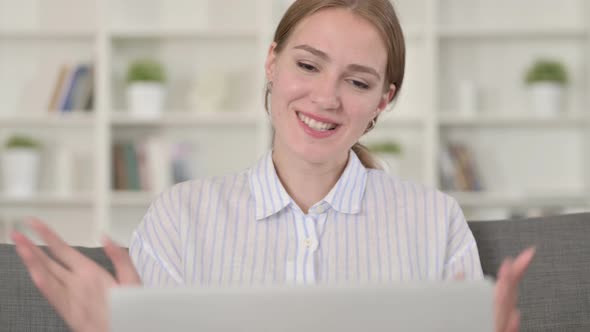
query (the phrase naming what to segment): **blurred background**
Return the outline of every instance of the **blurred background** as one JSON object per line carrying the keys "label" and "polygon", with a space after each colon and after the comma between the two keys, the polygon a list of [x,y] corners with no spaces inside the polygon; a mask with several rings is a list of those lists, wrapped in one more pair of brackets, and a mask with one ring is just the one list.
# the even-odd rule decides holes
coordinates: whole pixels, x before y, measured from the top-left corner
{"label": "blurred background", "polygon": [[[71,244],[95,246],[101,234],[108,233],[124,245],[156,195],[173,184],[191,178],[226,174],[249,167],[269,148],[270,129],[263,107],[264,59],[278,21],[292,0],[0,0],[0,242],[8,242],[10,229],[23,229],[23,219],[36,215],[51,225]],[[407,54],[406,82],[399,99],[364,140],[391,174],[439,188],[457,198],[469,220],[488,220],[587,211],[590,204],[590,117],[588,113],[590,85],[590,2],[582,0],[394,0],[406,36]]]}

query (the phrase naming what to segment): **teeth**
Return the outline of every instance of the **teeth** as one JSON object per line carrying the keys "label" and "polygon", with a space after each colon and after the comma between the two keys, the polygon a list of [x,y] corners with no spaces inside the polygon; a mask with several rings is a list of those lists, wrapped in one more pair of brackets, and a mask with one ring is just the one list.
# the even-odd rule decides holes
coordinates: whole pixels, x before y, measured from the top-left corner
{"label": "teeth", "polygon": [[320,131],[325,131],[333,129],[337,126],[334,124],[320,122],[310,118],[298,112],[298,116],[300,120],[313,129]]}

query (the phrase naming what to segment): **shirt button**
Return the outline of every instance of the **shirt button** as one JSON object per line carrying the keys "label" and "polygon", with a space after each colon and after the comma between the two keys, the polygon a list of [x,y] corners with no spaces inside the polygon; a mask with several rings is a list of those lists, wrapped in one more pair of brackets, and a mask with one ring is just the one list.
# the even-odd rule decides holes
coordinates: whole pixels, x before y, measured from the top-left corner
{"label": "shirt button", "polygon": [[325,212],[326,210],[327,209],[323,206],[319,206],[316,210],[317,215],[318,214],[321,214]]}
{"label": "shirt button", "polygon": [[312,244],[312,240],[309,238],[308,238],[304,240],[304,244],[306,248],[310,248]]}

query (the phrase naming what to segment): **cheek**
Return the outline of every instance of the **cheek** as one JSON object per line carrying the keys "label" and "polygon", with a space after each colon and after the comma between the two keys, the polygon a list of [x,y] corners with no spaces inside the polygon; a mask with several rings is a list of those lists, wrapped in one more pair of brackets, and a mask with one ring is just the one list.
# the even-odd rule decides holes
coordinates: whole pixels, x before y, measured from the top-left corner
{"label": "cheek", "polygon": [[273,84],[273,90],[272,95],[273,101],[273,106],[278,107],[278,110],[283,110],[291,103],[306,96],[310,89],[310,85],[306,78],[299,75],[288,70],[284,70],[279,72],[278,71]]}
{"label": "cheek", "polygon": [[354,119],[354,122],[362,126],[369,123],[374,117],[379,105],[378,101],[375,100],[379,97],[371,96],[354,96],[344,101],[345,107],[349,109],[350,117]]}

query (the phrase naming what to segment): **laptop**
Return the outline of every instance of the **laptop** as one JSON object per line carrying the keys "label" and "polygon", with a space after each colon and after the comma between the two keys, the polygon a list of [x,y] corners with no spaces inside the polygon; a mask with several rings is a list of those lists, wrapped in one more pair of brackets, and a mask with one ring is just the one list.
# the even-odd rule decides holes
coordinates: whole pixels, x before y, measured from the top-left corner
{"label": "laptop", "polygon": [[493,283],[489,280],[482,281],[424,282],[397,283],[385,286],[301,286],[234,288],[114,288],[111,292],[110,304],[112,331],[254,331],[321,332],[374,331],[451,331],[456,332],[493,331]]}

